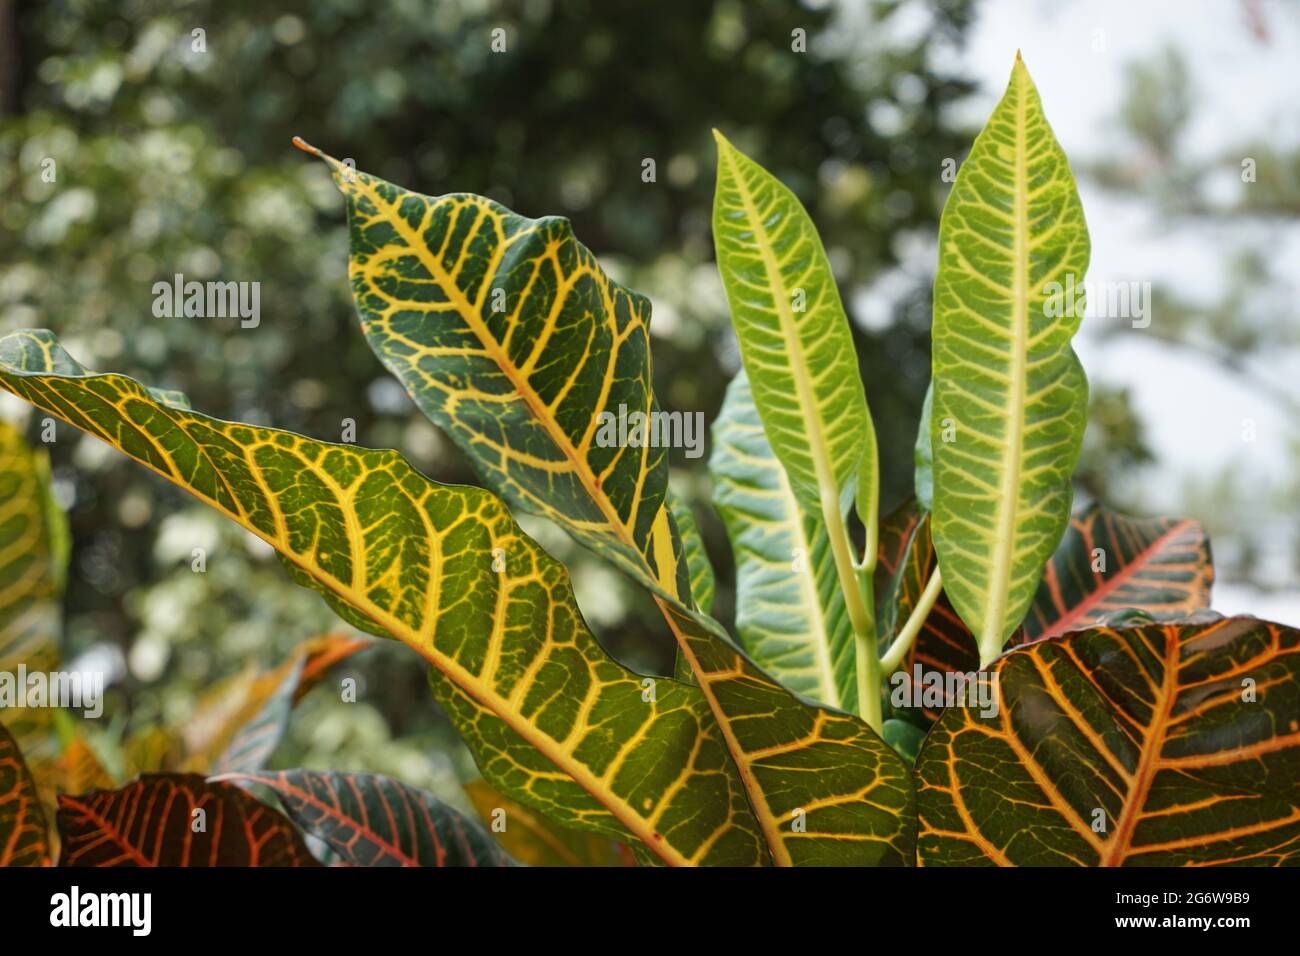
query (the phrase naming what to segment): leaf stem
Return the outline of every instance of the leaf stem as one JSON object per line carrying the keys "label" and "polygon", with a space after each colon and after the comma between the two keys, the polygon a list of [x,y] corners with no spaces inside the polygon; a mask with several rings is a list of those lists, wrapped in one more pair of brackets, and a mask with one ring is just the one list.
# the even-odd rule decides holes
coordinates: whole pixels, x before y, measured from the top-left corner
{"label": "leaf stem", "polygon": [[940,570],[936,567],[929,579],[918,601],[907,620],[888,650],[881,659],[881,671],[885,674],[890,674],[898,668],[920,631],[934,605],[941,590],[942,582]]}
{"label": "leaf stem", "polygon": [[[840,586],[844,596],[846,608],[854,634],[859,716],[878,733],[882,733],[883,719],[880,696],[880,663],[877,655],[874,610],[870,589],[861,584],[858,574],[859,568],[853,559],[851,540],[835,494],[822,493],[822,513],[827,529]],[[873,556],[868,556],[864,562],[874,563]]]}

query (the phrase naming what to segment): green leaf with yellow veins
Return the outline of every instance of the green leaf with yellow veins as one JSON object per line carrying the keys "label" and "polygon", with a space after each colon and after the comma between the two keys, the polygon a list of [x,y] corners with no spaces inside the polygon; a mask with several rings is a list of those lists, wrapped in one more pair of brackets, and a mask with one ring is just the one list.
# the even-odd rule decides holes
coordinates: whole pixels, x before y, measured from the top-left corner
{"label": "green leaf with yellow veins", "polygon": [[814,224],[793,192],[715,130],[718,149],[717,182],[713,214],[716,255],[754,401],[773,452],[784,467],[795,495],[811,514],[821,514],[829,507],[845,512],[856,495],[859,516],[867,525],[875,522],[878,479],[875,435],[860,377],[851,331],[827,257]]}
{"label": "green leaf with yellow veins", "polygon": [[[43,451],[32,450],[16,427],[0,421],[0,673],[15,675],[20,665],[30,672],[48,672],[58,667],[61,618],[59,601],[68,560],[68,535],[66,518],[52,499],[48,460]],[[28,760],[38,762],[56,757],[50,725],[52,710],[47,707],[19,707],[12,701],[0,704],[0,719],[13,735]]]}
{"label": "green leaf with yellow veins", "polygon": [[1087,412],[1087,381],[1070,343],[1083,315],[1082,289],[1090,251],[1088,232],[1068,161],[1048,125],[1035,86],[1018,56],[1007,89],[961,168],[942,215],[934,299],[931,440],[933,479],[933,538],[947,596],[977,639],[983,665],[995,659],[1029,608],[1044,567],[1060,541],[1070,518],[1072,474],[1079,455]]}
{"label": "green leaf with yellow veins", "polygon": [[647,423],[663,422],[652,388],[648,331],[650,301],[611,280],[562,217],[525,218],[487,198],[465,193],[429,198],[348,167],[299,141],[300,146],[325,161],[346,200],[351,238],[349,273],[363,332],[378,357],[405,387],[418,407],[468,454],[485,483],[515,508],[545,516],[632,575],[685,600],[689,585],[687,568],[679,564],[680,545],[668,503],[668,448],[647,439],[661,434],[651,423],[641,447],[621,443],[642,415]]}
{"label": "green leaf with yellow veins", "polygon": [[545,867],[619,867],[636,865],[627,848],[607,838],[555,826],[542,815],[505,797],[482,780],[475,780],[463,788],[483,822],[491,831],[496,840],[511,857],[526,866]]}
{"label": "green leaf with yellow veins", "polygon": [[795,692],[845,711],[857,709],[853,635],[839,587],[824,523],[806,516],[768,442],[752,398],[748,379],[743,370],[731,383],[713,431],[714,444],[708,467],[714,483],[714,501],[724,520],[733,546],[737,577],[736,626],[742,643],[753,660]]}
{"label": "green leaf with yellow veins", "polygon": [[669,604],[683,654],[721,718],[718,724],[741,771],[774,860],[781,865],[860,866],[913,864],[915,831],[914,793],[908,764],[859,718],[802,700],[763,673],[737,648],[724,641],[685,611]]}
{"label": "green leaf with yellow veins", "polygon": [[[585,626],[569,588],[567,572],[520,531],[501,502],[485,490],[431,483],[395,452],[321,443],[283,431],[224,422],[174,405],[125,376],[89,372],[69,357],[49,332],[27,330],[0,339],[0,386],[108,443],[230,517],[273,546],[288,566],[421,654],[432,666],[434,692],[470,745],[486,778],[505,793],[566,824],[643,845],[665,863],[754,864],[769,861],[740,780],[700,690],[668,679],[653,680],[649,694],[642,678],[607,657]],[[494,570],[493,549],[505,555],[503,570]]]}
{"label": "green leaf with yellow veins", "polygon": [[[466,451],[487,483],[512,504],[550,518],[652,591],[676,638],[684,661],[707,699],[775,863],[787,864],[808,858],[865,864],[911,858],[911,786],[902,760],[859,720],[810,706],[745,659],[718,624],[697,611],[690,590],[689,556],[667,498],[667,457],[662,441],[620,445],[618,423],[660,411],[653,393],[647,328],[649,302],[611,281],[562,218],[526,219],[485,198],[463,194],[429,197],[386,183],[306,147],[326,162],[347,203],[351,240],[350,274],[362,326],[372,347],[421,409]],[[461,732],[475,734],[477,746],[511,753],[510,744],[460,718]],[[775,775],[771,770],[781,764],[842,769],[843,773]],[[890,826],[873,816],[884,807],[898,817]],[[554,807],[544,811],[562,823]],[[843,812],[851,804],[863,815]]]}

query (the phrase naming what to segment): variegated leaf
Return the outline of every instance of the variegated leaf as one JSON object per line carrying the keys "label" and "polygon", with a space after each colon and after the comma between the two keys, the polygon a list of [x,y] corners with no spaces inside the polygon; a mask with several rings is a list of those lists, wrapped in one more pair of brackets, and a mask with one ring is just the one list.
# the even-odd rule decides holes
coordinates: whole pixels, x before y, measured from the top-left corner
{"label": "variegated leaf", "polygon": [[818,232],[799,200],[786,186],[714,130],[719,153],[713,219],[715,249],[753,399],[773,453],[783,466],[793,491],[809,514],[821,515],[828,507],[845,511],[854,499],[863,522],[875,521],[877,506],[877,450],[849,324]]}
{"label": "variegated leaf", "polygon": [[853,638],[823,522],[805,514],[766,438],[753,401],[747,377],[743,371],[732,382],[713,430],[714,448],[708,465],[714,484],[714,500],[731,537],[736,567],[736,627],[749,657],[793,691],[832,707],[852,712],[857,708]]}
{"label": "variegated leaf", "polygon": [[[488,199],[471,195],[424,196],[376,179],[305,146],[327,163],[348,204],[353,289],[367,340],[421,408],[475,460],[485,480],[512,504],[547,516],[652,590],[703,693],[742,782],[773,862],[788,865],[802,854],[862,863],[909,858],[906,765],[867,727],[838,728],[842,716],[810,708],[739,654],[721,627],[694,608],[682,539],[666,500],[667,462],[662,441],[623,442],[617,426],[622,416],[659,412],[651,386],[647,301],[612,282],[562,219],[524,219]],[[876,778],[903,820],[883,838],[866,823],[845,829],[850,815],[820,812],[805,832],[792,830],[796,809],[853,803],[872,814],[864,789],[833,789]],[[851,767],[843,777],[801,775],[779,782],[780,793],[764,792],[771,779],[760,770],[773,751],[789,749],[808,765]],[[756,692],[769,708],[762,742],[744,727]],[[481,748],[511,748],[489,734],[474,737]],[[821,728],[836,728],[837,737],[826,737]]]}
{"label": "variegated leaf", "polygon": [[556,826],[539,813],[502,795],[483,780],[477,780],[465,786],[465,790],[484,824],[513,859],[526,866],[545,867],[619,867],[636,865],[628,848],[609,839]]}
{"label": "variegated leaf", "polygon": [[200,776],[192,774],[145,775],[118,790],[59,797],[58,826],[62,841],[61,867],[247,867],[318,866],[298,833],[286,818],[229,783],[208,783]]}
{"label": "variegated leaf", "polygon": [[289,816],[308,832],[326,843],[344,863],[354,866],[449,867],[501,867],[515,863],[476,821],[470,820],[430,794],[384,775],[304,770],[292,770],[273,773],[235,774],[223,778],[267,787],[277,795]]}
{"label": "variegated leaf", "polygon": [[[32,450],[15,427],[0,421],[0,673],[16,681],[20,665],[30,672],[49,672],[57,668],[60,657],[58,643],[60,624],[59,599],[66,570],[68,547],[66,519],[53,500],[49,484],[49,465],[44,453]],[[0,704],[0,721],[8,728],[29,760],[53,760],[57,755],[50,726],[51,709],[44,707],[19,707],[14,701]]]}
{"label": "variegated leaf", "polygon": [[[1086,419],[1088,384],[1070,343],[1083,315],[1083,283],[1091,249],[1082,209],[1066,157],[1047,124],[1037,91],[1018,56],[1008,88],[960,169],[942,216],[934,300],[931,444],[933,459],[933,536],[948,598],[977,638],[983,664],[994,660],[1029,608],[1043,569],[1059,542],[1070,517],[1072,475],[1079,453]],[[951,440],[944,440],[945,422],[951,423]]]}
{"label": "variegated leaf", "polygon": [[[123,376],[91,373],[72,360],[48,332],[21,332],[0,340],[0,386],[111,444],[230,517],[276,548],[290,572],[377,627],[408,643],[431,663],[435,693],[474,750],[486,777],[506,793],[567,823],[627,841],[640,841],[665,862],[752,864],[769,860],[739,777],[700,690],[660,678],[650,694],[641,679],[608,657],[588,632],[574,602],[565,570],[520,532],[499,500],[484,490],[431,483],[394,452],[320,443],[282,431],[224,422],[181,408]],[[504,555],[503,571],[494,570],[494,553]]]}
{"label": "variegated leaf", "polygon": [[1134,607],[1153,617],[1178,617],[1209,607],[1214,572],[1208,539],[1203,528],[1193,520],[1160,517],[1147,519],[1129,517],[1093,503],[1072,518],[1065,537],[1046,568],[1024,626],[1028,641],[1051,637],[1104,622],[1108,615]]}
{"label": "variegated leaf", "polygon": [[1157,624],[1121,629],[1097,628],[1031,644],[1008,653],[993,664],[997,706],[992,714],[976,703],[948,708],[927,737],[916,766],[922,827],[918,853],[924,865],[1295,865],[1300,858],[1300,631],[1245,616],[1203,623]]}
{"label": "variegated leaf", "polygon": [[15,739],[4,726],[0,723],[0,867],[48,865],[51,850],[47,834],[47,825],[36,785]]}
{"label": "variegated leaf", "polygon": [[706,615],[711,612],[716,586],[714,572],[693,514],[688,503],[670,491],[667,501],[681,538],[683,556],[687,566],[690,582],[690,595],[696,607]]}

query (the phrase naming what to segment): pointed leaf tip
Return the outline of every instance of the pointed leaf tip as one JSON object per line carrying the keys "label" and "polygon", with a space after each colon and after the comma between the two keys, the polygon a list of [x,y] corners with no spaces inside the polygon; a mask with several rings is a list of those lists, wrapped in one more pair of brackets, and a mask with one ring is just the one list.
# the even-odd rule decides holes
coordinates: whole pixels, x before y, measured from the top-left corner
{"label": "pointed leaf tip", "polygon": [[1022,82],[1027,81],[1032,84],[1033,80],[1021,55],[1021,51],[1017,48],[1017,55],[1012,67],[1012,79],[1018,79]]}
{"label": "pointed leaf tip", "polygon": [[299,149],[311,155],[318,157],[322,156],[321,151],[317,148],[308,143],[300,137],[296,135],[292,137],[292,144]]}

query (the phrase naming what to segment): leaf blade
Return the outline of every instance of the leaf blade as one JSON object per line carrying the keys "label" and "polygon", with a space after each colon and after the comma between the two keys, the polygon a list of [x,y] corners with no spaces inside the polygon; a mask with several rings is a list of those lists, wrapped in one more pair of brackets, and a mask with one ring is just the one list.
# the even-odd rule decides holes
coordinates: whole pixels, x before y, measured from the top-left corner
{"label": "leaf blade", "polygon": [[[47,456],[29,447],[22,434],[9,423],[0,421],[0,672],[14,675],[22,665],[30,672],[48,672],[58,667],[61,618],[59,601],[68,558],[68,534],[65,517],[53,499],[49,484],[49,466]],[[50,708],[6,706],[0,709],[0,719],[14,735],[18,745],[30,760],[53,759],[58,753],[51,749],[51,712]]]}
{"label": "leaf blade", "polygon": [[1025,624],[1026,640],[1044,639],[1103,622],[1109,614],[1136,607],[1156,617],[1185,615],[1209,607],[1214,574],[1209,542],[1203,528],[1195,520],[1160,517],[1148,519],[1128,517],[1094,502],[1073,517],[1063,540],[1047,566]]}
{"label": "leaf blade", "polygon": [[719,158],[713,217],[715,249],[743,359],[767,438],[799,499],[810,513],[819,515],[828,504],[845,512],[853,499],[865,524],[876,516],[877,456],[874,430],[858,370],[852,337],[831,269],[815,227],[794,193],[715,130]]}
{"label": "leaf blade", "polygon": [[[1295,768],[1300,757],[1300,631],[1242,616],[1209,622],[1080,631],[1013,650],[993,664],[1001,694],[998,715],[981,719],[978,704],[948,708],[927,738],[917,763],[922,830],[918,849],[922,864],[1099,865],[1280,864],[1300,860],[1300,804],[1294,792]],[[1250,677],[1258,693],[1254,700],[1243,699],[1243,680]]]}
{"label": "leaf blade", "polygon": [[714,571],[693,513],[688,503],[670,491],[666,502],[673,517],[682,542],[682,552],[689,574],[691,600],[699,610],[706,615],[711,612],[716,586]]}
{"label": "leaf blade", "polygon": [[[1048,126],[1034,84],[1018,57],[1007,89],[960,171],[941,220],[939,268],[935,283],[932,445],[934,493],[933,535],[947,591],[955,608],[978,638],[983,663],[994,659],[1029,607],[1043,567],[1055,549],[1068,522],[1071,500],[1070,478],[1080,450],[1086,416],[1087,382],[1070,342],[1084,313],[1081,298],[1070,298],[1062,311],[1056,288],[1081,288],[1089,257],[1088,233],[1067,159]],[[957,424],[956,441],[944,441],[937,424],[947,419]]]}
{"label": "leaf blade", "polygon": [[0,867],[48,865],[51,850],[45,816],[35,782],[27,766],[16,740],[4,726],[0,724]]}
{"label": "leaf blade", "polygon": [[737,604],[736,623],[741,642],[753,660],[793,691],[840,710],[856,711],[856,682],[853,637],[824,525],[805,515],[765,435],[743,370],[731,383],[714,428],[714,448],[708,465],[714,486],[713,498],[729,533],[735,555]]}
{"label": "leaf blade", "polygon": [[[895,673],[886,676],[892,715],[925,731],[934,723],[946,705],[928,689],[932,682],[947,687],[949,674],[969,675],[981,667],[975,638],[955,612],[942,589]],[[910,499],[881,521],[880,549],[873,583],[880,611],[877,622],[879,650],[883,656],[921,600],[922,594],[937,566],[930,530],[931,515],[920,508],[917,499]]]}
{"label": "leaf blade", "polygon": [[[124,376],[90,373],[72,360],[49,333],[22,332],[0,339],[0,385],[116,447],[226,514],[275,547],[291,571],[411,646],[433,665],[442,704],[468,728],[497,743],[484,775],[520,801],[551,810],[560,790],[573,824],[626,840],[638,839],[673,863],[705,862],[754,863],[763,859],[754,824],[740,799],[704,800],[690,786],[699,781],[713,795],[739,793],[738,772],[725,759],[708,707],[698,690],[661,678],[655,700],[644,699],[642,679],[609,658],[587,630],[568,586],[567,572],[519,530],[500,501],[482,489],[432,484],[396,453],[321,443],[286,432],[220,421],[177,406]],[[472,598],[465,601],[437,586],[445,578],[456,579]],[[672,834],[661,833],[657,821],[668,815],[678,823]],[[506,554],[505,571],[492,570],[494,547]],[[540,639],[535,624],[550,621],[552,634]],[[545,755],[546,775],[534,765],[538,754]],[[487,635],[482,644],[464,640],[465,635]],[[599,725],[586,722],[593,710],[603,718]],[[565,697],[555,702],[555,687],[565,687]],[[534,763],[520,762],[521,746]]]}
{"label": "leaf blade", "polygon": [[58,825],[63,844],[59,866],[102,867],[129,866],[152,867],[244,866],[248,867],[319,866],[290,821],[229,783],[210,783],[194,773],[145,775],[116,791],[96,791],[80,796],[59,796]]}
{"label": "leaf blade", "polygon": [[[422,412],[466,451],[485,482],[513,506],[550,518],[588,547],[638,576],[650,567],[653,578],[669,591],[686,590],[675,566],[661,568],[668,474],[666,449],[646,444],[626,455],[628,447],[600,440],[601,417],[659,411],[650,383],[647,300],[611,280],[561,217],[525,218],[484,197],[464,193],[429,198],[352,169],[315,149],[303,146],[326,163],[347,204],[351,241],[349,271],[362,329],[373,351],[406,389]],[[565,353],[564,363],[542,360],[548,351]]]}
{"label": "leaf blade", "polygon": [[278,796],[290,817],[306,830],[329,845],[344,862],[354,866],[444,867],[510,866],[515,864],[481,827],[430,794],[384,775],[327,771],[291,770],[287,771],[231,774],[223,778],[268,787]]}
{"label": "leaf blade", "polygon": [[[490,826],[496,839],[510,856],[523,865],[538,867],[619,867],[635,865],[628,848],[608,839],[559,827],[541,815],[499,793],[483,780],[477,780],[465,785],[464,790],[484,824]],[[498,830],[496,824],[499,814],[505,829]]]}

